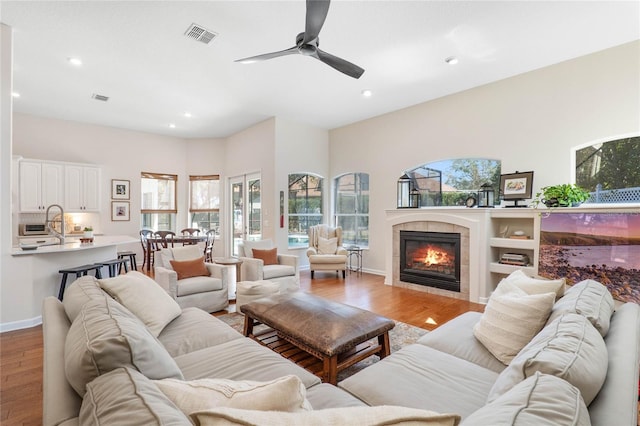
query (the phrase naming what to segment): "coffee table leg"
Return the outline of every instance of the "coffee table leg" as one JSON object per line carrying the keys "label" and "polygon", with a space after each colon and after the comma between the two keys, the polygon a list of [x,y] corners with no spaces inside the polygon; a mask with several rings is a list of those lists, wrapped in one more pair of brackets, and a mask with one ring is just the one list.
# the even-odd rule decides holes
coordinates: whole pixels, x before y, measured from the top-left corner
{"label": "coffee table leg", "polygon": [[325,383],[329,383],[333,385],[337,385],[337,365],[338,357],[339,356],[335,355],[331,357],[323,357],[323,380]]}
{"label": "coffee table leg", "polygon": [[254,320],[249,315],[245,314],[244,331],[244,336],[248,337],[252,336],[253,332]]}
{"label": "coffee table leg", "polygon": [[389,355],[390,355],[390,344],[388,332],[386,332],[378,336],[378,342],[381,347],[381,348],[379,355],[380,359],[384,358]]}

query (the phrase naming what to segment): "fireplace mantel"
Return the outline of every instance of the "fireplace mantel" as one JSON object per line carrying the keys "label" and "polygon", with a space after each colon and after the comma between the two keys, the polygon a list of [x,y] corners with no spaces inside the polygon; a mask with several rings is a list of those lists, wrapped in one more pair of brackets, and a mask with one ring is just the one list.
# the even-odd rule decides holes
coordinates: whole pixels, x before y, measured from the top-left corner
{"label": "fireplace mantel", "polygon": [[441,291],[426,288],[422,289],[400,282],[394,271],[394,265],[399,263],[399,229],[403,227],[415,230],[431,230],[448,232],[455,227],[468,229],[467,238],[463,238],[463,246],[467,245],[467,256],[463,254],[462,260],[467,264],[461,268],[466,273],[468,289],[460,296],[451,293],[451,297],[461,297],[473,302],[480,303],[486,302],[493,288],[488,284],[487,275],[487,249],[488,245],[487,224],[490,213],[488,209],[475,209],[451,207],[446,208],[432,207],[420,209],[408,209],[386,210],[385,243],[385,285],[396,285],[447,295]]}

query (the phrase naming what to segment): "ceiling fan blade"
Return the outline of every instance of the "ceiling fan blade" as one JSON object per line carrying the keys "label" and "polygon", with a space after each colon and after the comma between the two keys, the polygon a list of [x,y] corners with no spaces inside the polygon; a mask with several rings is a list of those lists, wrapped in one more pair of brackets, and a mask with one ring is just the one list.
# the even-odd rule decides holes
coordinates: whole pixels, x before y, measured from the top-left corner
{"label": "ceiling fan blade", "polygon": [[270,59],[282,56],[293,54],[298,54],[299,52],[297,45],[293,47],[285,50],[254,56],[236,60],[234,61],[240,63],[247,64],[251,63]]}
{"label": "ceiling fan blade", "polygon": [[302,44],[309,43],[317,38],[327,16],[330,4],[330,0],[306,0],[306,18],[304,38],[303,39]]}
{"label": "ceiling fan blade", "polygon": [[314,57],[315,57],[324,63],[341,72],[353,78],[358,79],[361,77],[365,70],[354,64],[343,59],[330,54],[323,51],[317,48]]}

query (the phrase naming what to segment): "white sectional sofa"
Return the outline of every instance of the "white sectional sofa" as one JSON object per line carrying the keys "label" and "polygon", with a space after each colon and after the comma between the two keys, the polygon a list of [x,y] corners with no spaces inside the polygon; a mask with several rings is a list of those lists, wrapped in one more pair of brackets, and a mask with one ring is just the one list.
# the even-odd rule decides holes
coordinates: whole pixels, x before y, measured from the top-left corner
{"label": "white sectional sofa", "polygon": [[[151,285],[150,280],[136,272],[106,280],[83,277],[69,286],[63,303],[52,297],[44,300],[43,313],[44,346],[43,425],[108,424],[190,424],[186,415],[160,391],[158,380],[176,382],[215,379],[242,381],[273,382],[292,376],[302,389],[291,393],[302,395],[308,403],[298,404],[301,411],[286,413],[220,407],[215,415],[232,424],[285,424],[387,424],[395,424],[404,419],[439,425],[531,425],[635,425],[639,357],[640,307],[627,303],[612,313],[605,310],[594,317],[581,303],[578,286],[557,302],[549,324],[534,338],[554,347],[553,336],[566,337],[569,341],[582,330],[584,346],[594,349],[584,354],[577,351],[571,356],[583,363],[591,363],[599,368],[558,373],[544,359],[536,361],[529,353],[541,351],[526,346],[507,367],[501,363],[474,337],[473,328],[483,315],[478,313],[467,313],[429,333],[415,344],[406,347],[334,386],[320,383],[317,377],[250,339],[246,338],[218,319],[197,308],[177,309],[149,295],[143,300],[127,300],[132,295],[130,284]],[[603,339],[592,325],[592,321],[605,321],[610,324]],[[583,394],[594,400],[585,404]],[[566,360],[568,350],[558,357]]]}

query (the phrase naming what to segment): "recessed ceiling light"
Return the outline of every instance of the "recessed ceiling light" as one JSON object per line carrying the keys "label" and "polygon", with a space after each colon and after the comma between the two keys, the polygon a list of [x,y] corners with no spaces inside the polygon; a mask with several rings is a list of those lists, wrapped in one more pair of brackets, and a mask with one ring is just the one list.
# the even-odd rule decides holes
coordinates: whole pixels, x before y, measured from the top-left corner
{"label": "recessed ceiling light", "polygon": [[459,61],[457,57],[453,56],[452,56],[445,58],[445,62],[450,65],[453,65],[458,64]]}
{"label": "recessed ceiling light", "polygon": [[192,116],[192,114],[191,113],[187,111],[188,112],[184,112],[184,117],[189,118],[193,117]]}
{"label": "recessed ceiling light", "polygon": [[361,91],[362,96],[367,97],[371,97],[372,95],[372,91],[369,89],[365,89]]}
{"label": "recessed ceiling light", "polygon": [[21,96],[20,93],[16,92],[12,92],[12,97],[17,98],[19,98]]}
{"label": "recessed ceiling light", "polygon": [[75,66],[81,66],[82,64],[82,60],[79,58],[74,57],[70,57],[66,59],[68,60],[68,62]]}
{"label": "recessed ceiling light", "polygon": [[170,123],[168,126],[168,127],[173,129],[177,127],[176,126],[174,123]]}

